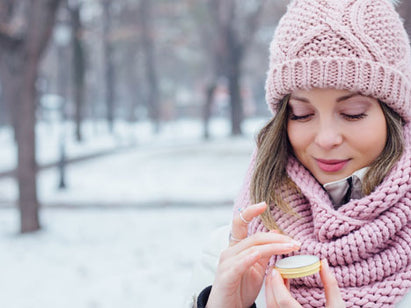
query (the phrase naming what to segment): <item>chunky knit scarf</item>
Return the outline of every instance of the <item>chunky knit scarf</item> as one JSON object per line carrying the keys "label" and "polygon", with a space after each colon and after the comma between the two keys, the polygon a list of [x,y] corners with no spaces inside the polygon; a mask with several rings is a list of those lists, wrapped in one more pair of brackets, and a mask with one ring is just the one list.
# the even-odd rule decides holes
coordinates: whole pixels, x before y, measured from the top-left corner
{"label": "chunky knit scarf", "polygon": [[[298,186],[303,193],[290,196],[287,200],[298,215],[286,214],[274,206],[270,211],[278,225],[285,233],[302,242],[302,248],[295,254],[311,254],[327,259],[339,283],[343,297],[348,307],[392,307],[411,289],[411,123],[405,127],[405,151],[402,157],[380,185],[370,195],[357,200],[352,200],[335,211],[327,194],[321,186],[297,160],[290,158],[287,168],[289,176]],[[305,307],[324,307],[325,302],[324,293],[319,275],[291,280],[291,290],[296,299]],[[245,207],[250,201],[249,187],[254,161],[252,161],[242,193],[237,200],[235,207]],[[249,226],[250,234],[267,231],[258,217]],[[273,256],[268,266],[272,266],[280,256]]]}

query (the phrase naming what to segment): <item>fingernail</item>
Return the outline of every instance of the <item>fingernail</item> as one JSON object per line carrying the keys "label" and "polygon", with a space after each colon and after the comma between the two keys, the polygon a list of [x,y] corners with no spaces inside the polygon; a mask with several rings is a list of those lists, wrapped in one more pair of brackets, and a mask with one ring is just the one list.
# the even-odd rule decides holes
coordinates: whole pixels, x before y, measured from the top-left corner
{"label": "fingernail", "polygon": [[266,205],[266,202],[263,201],[263,202],[258,203],[253,206],[257,207],[262,207]]}
{"label": "fingernail", "polygon": [[276,277],[278,275],[278,271],[275,269],[273,269],[271,273],[272,277]]}
{"label": "fingernail", "polygon": [[296,246],[300,247],[302,244],[302,243],[296,240],[292,240],[291,243]]}
{"label": "fingernail", "polygon": [[327,259],[323,259],[321,262],[323,269],[324,267],[327,271],[329,269],[329,265]]}
{"label": "fingernail", "polygon": [[291,242],[286,242],[288,243],[283,243],[282,245],[283,247],[288,249],[289,248],[295,248],[296,246],[295,244]]}

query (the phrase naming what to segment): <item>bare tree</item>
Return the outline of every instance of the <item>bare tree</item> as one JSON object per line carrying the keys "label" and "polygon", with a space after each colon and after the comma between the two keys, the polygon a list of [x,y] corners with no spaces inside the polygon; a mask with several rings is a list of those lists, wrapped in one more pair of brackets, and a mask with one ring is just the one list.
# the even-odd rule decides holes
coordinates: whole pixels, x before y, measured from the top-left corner
{"label": "bare tree", "polygon": [[5,98],[14,104],[14,126],[18,150],[18,157],[17,176],[19,191],[19,198],[18,202],[20,210],[21,232],[30,232],[40,229],[39,214],[39,204],[37,198],[35,140],[36,82],[40,60],[51,35],[55,19],[56,11],[60,0],[20,0],[0,0],[0,9],[6,17],[0,21],[0,52],[2,60],[2,74],[7,76],[1,80],[8,80],[4,85]]}
{"label": "bare tree", "polygon": [[142,78],[139,69],[142,61],[139,57],[139,50],[141,47],[136,41],[130,40],[128,45],[124,52],[124,75],[125,85],[127,93],[128,102],[126,107],[127,113],[126,119],[131,123],[135,122],[138,120],[136,112],[137,112],[139,106],[143,104],[143,87],[141,84]]}
{"label": "bare tree", "polygon": [[82,142],[82,121],[84,116],[85,86],[85,71],[86,73],[85,54],[83,40],[83,25],[80,17],[81,3],[75,3],[69,7],[71,18],[72,31],[73,35],[72,39],[73,53],[73,64],[74,70],[73,77],[75,112],[74,116],[75,118],[75,136],[77,141]]}
{"label": "bare tree", "polygon": [[141,33],[142,37],[141,41],[145,60],[146,72],[148,88],[148,96],[147,100],[150,117],[154,124],[154,131],[159,133],[160,125],[160,105],[158,85],[158,79],[156,69],[154,38],[153,30],[151,22],[152,18],[152,0],[141,0],[140,5],[140,15]]}
{"label": "bare tree", "polygon": [[212,24],[210,22],[209,10],[206,3],[200,2],[195,5],[190,6],[192,15],[199,34],[202,39],[200,41],[201,45],[201,49],[204,53],[206,63],[211,63],[211,65],[204,65],[205,92],[202,111],[203,129],[203,135],[204,139],[210,139],[209,124],[212,114],[212,108],[215,91],[217,87],[217,79],[224,73],[220,64],[220,57],[217,56],[217,40],[215,38],[215,27],[206,25]]}
{"label": "bare tree", "polygon": [[212,104],[215,92],[217,85],[215,81],[215,79],[212,79],[207,85],[205,101],[203,111],[203,120],[204,126],[203,135],[204,139],[209,139],[210,137],[209,127],[210,117],[211,119]]}
{"label": "bare tree", "polygon": [[139,15],[139,4],[134,1],[125,1],[125,2],[118,13],[117,18],[119,19],[117,34],[118,39],[116,44],[118,52],[118,72],[117,76],[120,81],[119,86],[123,91],[122,107],[125,118],[128,122],[133,123],[137,121],[137,112],[140,105],[142,105],[143,99],[142,89],[143,89],[141,72],[142,72],[143,61],[141,61],[140,55],[142,47],[140,42],[141,38],[139,24],[139,18],[135,17]]}
{"label": "bare tree", "polygon": [[[17,27],[17,15],[16,11],[22,11],[17,9],[18,5],[12,0],[4,0],[0,2],[0,65],[1,73],[0,75],[2,87],[2,93],[3,105],[6,107],[10,117],[10,123],[14,129],[17,121],[15,117],[16,112],[14,111],[15,107],[13,94],[18,91],[18,86],[19,86],[15,80],[16,76],[15,77],[13,66],[20,64],[10,62],[9,56],[11,55],[13,50],[17,48],[21,43],[20,35],[15,28]],[[15,129],[13,137],[17,138]]]}
{"label": "bare tree", "polygon": [[238,135],[242,134],[241,125],[243,114],[240,83],[242,74],[242,65],[246,52],[252,41],[257,28],[260,15],[264,6],[265,0],[246,1],[230,0],[225,1],[213,0],[208,0],[210,14],[212,19],[212,23],[216,28],[215,34],[214,51],[215,60],[213,61],[217,75],[224,75],[228,80],[228,84],[230,96],[231,135]]}
{"label": "bare tree", "polygon": [[110,132],[113,132],[114,126],[114,117],[115,95],[115,75],[114,52],[114,48],[113,44],[111,40],[112,22],[112,0],[102,0],[103,10],[103,44],[104,54],[105,76],[105,88],[106,114],[107,120],[109,127]]}

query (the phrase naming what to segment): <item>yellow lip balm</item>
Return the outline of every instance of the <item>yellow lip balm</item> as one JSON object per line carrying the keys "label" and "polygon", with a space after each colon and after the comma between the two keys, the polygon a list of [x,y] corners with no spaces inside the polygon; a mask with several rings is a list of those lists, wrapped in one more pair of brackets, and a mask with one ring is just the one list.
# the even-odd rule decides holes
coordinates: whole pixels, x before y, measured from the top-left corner
{"label": "yellow lip balm", "polygon": [[287,257],[276,262],[275,267],[280,273],[283,278],[298,278],[308,276],[314,274],[318,272],[321,264],[319,259],[317,256],[309,255],[299,255],[295,256]]}

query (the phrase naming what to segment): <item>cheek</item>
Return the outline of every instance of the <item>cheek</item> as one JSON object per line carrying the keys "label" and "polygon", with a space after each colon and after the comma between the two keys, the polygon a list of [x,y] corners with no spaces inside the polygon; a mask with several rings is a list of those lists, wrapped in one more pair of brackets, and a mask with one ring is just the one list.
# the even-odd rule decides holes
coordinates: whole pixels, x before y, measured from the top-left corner
{"label": "cheek", "polygon": [[304,128],[300,125],[297,125],[293,123],[289,123],[287,129],[288,137],[291,145],[296,155],[299,156],[300,152],[304,150],[308,145],[310,142],[310,135],[306,128]]}
{"label": "cheek", "polygon": [[359,127],[351,134],[353,143],[358,150],[360,152],[368,155],[371,160],[375,159],[382,151],[386,143],[387,138],[386,125],[385,118],[376,119],[367,123],[361,127]]}

